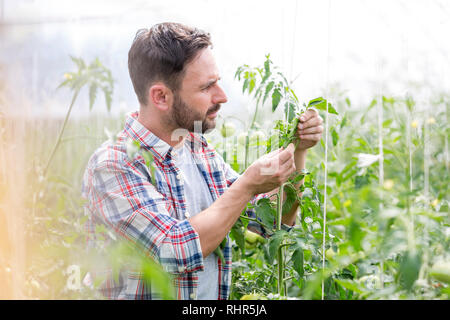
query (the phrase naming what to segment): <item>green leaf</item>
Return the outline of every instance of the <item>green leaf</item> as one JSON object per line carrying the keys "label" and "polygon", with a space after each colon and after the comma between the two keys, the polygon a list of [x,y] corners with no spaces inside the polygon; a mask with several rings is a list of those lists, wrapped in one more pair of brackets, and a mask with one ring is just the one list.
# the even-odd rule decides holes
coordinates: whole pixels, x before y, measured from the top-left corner
{"label": "green leaf", "polygon": [[[329,113],[333,114],[338,115],[338,113],[334,107],[333,107],[331,103],[328,103],[328,113]],[[327,103],[325,99],[325,103],[320,105],[316,105],[315,108],[319,110],[327,111]]]}
{"label": "green leaf", "polygon": [[245,252],[245,229],[241,219],[239,218],[233,226],[230,233],[232,238],[234,239],[236,243],[243,253]]}
{"label": "green leaf", "polygon": [[353,219],[350,223],[349,230],[349,237],[352,245],[356,252],[362,250],[361,242],[365,235],[365,233],[361,228],[360,224],[358,223]]}
{"label": "green leaf", "polygon": [[86,67],[86,65],[83,59],[82,58],[78,58],[71,56],[70,55],[71,60],[76,64],[79,69],[85,69]]}
{"label": "green leaf", "polygon": [[264,67],[265,71],[266,74],[270,73],[270,65],[271,61],[270,58],[270,54],[268,54],[267,56],[266,54],[266,59],[264,63]]}
{"label": "green leaf", "polygon": [[359,284],[356,281],[348,279],[334,279],[335,283],[336,282],[341,286],[349,290],[362,294],[365,292],[359,288]]}
{"label": "green leaf", "polygon": [[270,199],[266,198],[263,198],[258,201],[255,207],[255,211],[256,215],[266,227],[270,228],[274,228],[273,227],[275,221],[276,211],[271,205]]}
{"label": "green leaf", "polygon": [[334,146],[336,146],[339,139],[339,135],[338,134],[334,127],[331,130],[332,142]]}
{"label": "green leaf", "polygon": [[292,185],[286,184],[284,187],[284,191],[286,194],[286,198],[283,204],[282,211],[282,213],[283,215],[288,213],[291,209],[293,205],[297,199],[297,194],[296,190]]}
{"label": "green leaf", "polygon": [[286,116],[287,120],[289,123],[294,119],[295,115],[295,106],[294,104],[290,102],[286,102],[285,105],[285,111],[284,109]]}
{"label": "green leaf", "polygon": [[347,114],[345,114],[340,124],[340,129],[342,129],[345,125],[347,122]]}
{"label": "green leaf", "polygon": [[294,99],[298,104],[299,100],[297,96],[294,91],[290,88],[289,87],[289,91]]}
{"label": "green leaf", "polygon": [[265,94],[263,99],[263,103],[262,101],[263,105],[266,100],[268,96],[274,85],[274,81],[270,81],[267,85],[265,90]]}
{"label": "green leaf", "polygon": [[400,266],[399,270],[400,284],[407,290],[411,290],[413,286],[415,281],[417,280],[422,262],[421,257],[417,251],[412,252],[408,251],[403,257]]}
{"label": "green leaf", "polygon": [[111,109],[112,99],[111,92],[109,90],[105,90],[104,93],[106,103],[107,107],[107,110],[110,111]]}
{"label": "green leaf", "polygon": [[301,174],[297,174],[291,181],[291,183],[295,185],[296,184],[302,180],[305,176],[305,174],[299,173]]}
{"label": "green leaf", "polygon": [[320,104],[326,103],[326,100],[321,97],[317,97],[319,98],[316,98],[312,100],[310,100],[307,107],[314,107]]}
{"label": "green leaf", "polygon": [[349,98],[347,96],[345,99],[346,104],[350,107],[351,106],[351,102]]}
{"label": "green leaf", "polygon": [[328,103],[327,102],[327,100],[321,97],[313,99],[309,102],[307,108],[312,107],[317,108],[315,109],[320,110],[327,111],[327,103],[328,104],[328,113],[330,113],[338,115],[338,113],[332,105],[331,103]]}
{"label": "green leaf", "polygon": [[239,66],[236,71],[235,75],[234,76],[235,80],[237,77],[240,82],[240,76],[242,72],[243,67],[241,66]]}
{"label": "green leaf", "polygon": [[61,83],[60,83],[56,89],[58,89],[64,86],[66,86],[70,84],[73,80],[71,79],[66,79],[66,80]]}
{"label": "green leaf", "polygon": [[249,84],[249,80],[247,79],[245,79],[244,82],[243,87],[243,91],[241,92],[245,93],[246,89],[247,89]]}
{"label": "green leaf", "polygon": [[389,119],[385,120],[382,124],[383,128],[387,128],[390,127],[391,123],[392,125],[393,119]]}
{"label": "green leaf", "polygon": [[276,112],[275,111],[277,108],[281,99],[281,93],[278,87],[273,91],[272,96],[272,112]]}
{"label": "green leaf", "polygon": [[97,89],[97,85],[98,84],[94,83],[89,87],[89,110],[92,110],[92,108],[94,104],[96,97]]}
{"label": "green leaf", "polygon": [[145,282],[150,283],[161,293],[162,299],[167,300],[173,300],[175,295],[174,290],[171,279],[169,274],[164,271],[161,266],[148,257],[141,257],[141,269],[143,274],[143,278]]}
{"label": "green leaf", "polygon": [[254,76],[250,79],[249,86],[249,94],[252,92],[255,86],[255,80]]}
{"label": "green leaf", "polygon": [[214,252],[219,258],[222,262],[223,264],[225,260],[224,257],[223,252],[219,245],[214,251]]}
{"label": "green leaf", "polygon": [[292,257],[294,268],[301,277],[303,277],[304,273],[304,258],[303,249],[301,246],[297,246],[292,255]]}
{"label": "green leaf", "polygon": [[276,232],[269,238],[269,244],[268,242],[269,249],[268,254],[269,252],[269,264],[273,264],[274,260],[277,255],[277,251],[280,245],[284,238],[287,234],[287,232],[283,230],[280,230]]}
{"label": "green leaf", "polygon": [[367,111],[368,111],[374,107],[377,103],[377,99],[374,98],[371,102],[367,109]]}

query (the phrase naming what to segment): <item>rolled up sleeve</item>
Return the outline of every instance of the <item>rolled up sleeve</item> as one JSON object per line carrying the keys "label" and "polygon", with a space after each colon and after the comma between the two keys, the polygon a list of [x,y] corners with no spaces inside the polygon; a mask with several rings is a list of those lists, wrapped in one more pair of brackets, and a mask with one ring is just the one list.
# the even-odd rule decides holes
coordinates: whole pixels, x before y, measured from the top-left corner
{"label": "rolled up sleeve", "polygon": [[160,193],[149,180],[144,170],[140,171],[137,166],[126,166],[122,162],[108,160],[97,165],[91,172],[92,179],[88,188],[88,198],[92,213],[116,235],[135,245],[137,249],[142,251],[159,263],[166,272],[177,274],[187,272],[203,270],[203,260],[198,233],[194,230],[188,220],[178,220],[170,216],[171,202]]}
{"label": "rolled up sleeve", "polygon": [[[217,156],[221,161],[223,170],[228,187],[230,187],[241,175],[231,168],[231,166],[223,160],[223,159],[218,153]],[[260,224],[254,221],[249,221],[248,225],[248,229],[266,238],[272,236],[272,231],[264,227]],[[250,202],[251,205],[255,206],[257,202],[261,199],[270,197],[268,193],[263,193],[255,196]],[[246,215],[251,218],[255,219],[256,217],[255,209],[250,207],[246,208]],[[282,229],[289,232],[294,226],[289,226],[285,224],[281,224]],[[275,223],[273,227],[275,228]]]}

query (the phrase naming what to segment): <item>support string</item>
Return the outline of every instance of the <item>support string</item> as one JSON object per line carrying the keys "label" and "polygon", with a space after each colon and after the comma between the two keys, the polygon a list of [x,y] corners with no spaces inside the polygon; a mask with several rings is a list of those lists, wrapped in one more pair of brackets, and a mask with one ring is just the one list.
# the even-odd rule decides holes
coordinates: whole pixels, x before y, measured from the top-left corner
{"label": "support string", "polygon": [[322,273],[321,296],[322,300],[324,300],[324,290],[325,258],[326,238],[327,198],[327,173],[328,165],[327,167],[328,151],[328,134],[329,128],[328,121],[329,123],[328,111],[329,101],[328,97],[329,91],[329,75],[330,53],[330,45],[331,21],[330,17],[331,7],[331,2],[332,1],[328,0],[328,25],[327,48],[327,52],[326,75],[326,96],[327,102],[325,120],[325,143],[324,176],[324,199],[323,228],[323,232],[322,255]]}

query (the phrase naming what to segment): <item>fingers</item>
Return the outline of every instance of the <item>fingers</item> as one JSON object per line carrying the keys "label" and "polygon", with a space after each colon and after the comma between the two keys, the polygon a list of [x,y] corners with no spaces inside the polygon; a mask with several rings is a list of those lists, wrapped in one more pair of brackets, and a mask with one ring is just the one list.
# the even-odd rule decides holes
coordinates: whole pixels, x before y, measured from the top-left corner
{"label": "fingers", "polygon": [[301,115],[300,119],[300,123],[303,123],[308,121],[308,120],[317,116],[319,116],[317,110],[313,109],[308,109],[305,113]]}
{"label": "fingers", "polygon": [[317,142],[321,139],[321,133],[317,133],[313,134],[301,134],[299,135],[302,140],[307,140]]}
{"label": "fingers", "polygon": [[[320,115],[316,114],[315,116],[310,117],[306,120],[302,122],[301,119],[298,125],[298,129],[302,130],[303,129],[320,126],[323,122],[322,116],[321,118]],[[306,112],[305,114],[300,117],[302,117],[306,115]],[[307,112],[311,110],[310,108]]]}
{"label": "fingers", "polygon": [[294,147],[293,143],[290,143],[287,148],[280,152],[278,157],[279,159],[280,165],[285,163],[287,161],[292,158],[293,159],[295,147]]}
{"label": "fingers", "polygon": [[291,142],[286,149],[281,148],[271,152],[272,156],[270,157],[265,157],[260,161],[262,161],[261,174],[266,175],[271,175],[276,174],[281,175],[280,170],[282,167],[285,171],[285,166],[291,166],[294,161],[294,153],[295,147]]}
{"label": "fingers", "polygon": [[280,149],[277,149],[265,155],[268,158],[272,158],[278,154],[285,149],[281,148],[278,148]]}
{"label": "fingers", "polygon": [[280,166],[279,171],[280,177],[283,182],[285,182],[289,177],[296,169],[294,158],[292,157]]}
{"label": "fingers", "polygon": [[318,133],[322,133],[323,131],[323,126],[321,125],[317,125],[319,126],[315,126],[304,129],[301,129],[298,131],[300,135],[311,134]]}

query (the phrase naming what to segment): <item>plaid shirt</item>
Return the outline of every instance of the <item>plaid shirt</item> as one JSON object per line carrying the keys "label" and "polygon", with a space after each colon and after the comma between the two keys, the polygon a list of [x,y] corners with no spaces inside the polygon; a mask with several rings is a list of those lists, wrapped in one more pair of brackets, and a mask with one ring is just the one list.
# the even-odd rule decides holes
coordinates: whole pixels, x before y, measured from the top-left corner
{"label": "plaid shirt", "polygon": [[[197,295],[198,278],[197,273],[204,269],[202,253],[198,234],[186,218],[186,203],[182,178],[178,168],[174,164],[172,153],[173,148],[153,134],[137,121],[138,111],[128,115],[123,132],[119,132],[117,142],[106,141],[92,156],[88,162],[83,181],[83,196],[88,200],[84,210],[87,215],[88,247],[98,248],[96,226],[102,223],[113,238],[126,239],[160,264],[172,277],[177,299],[196,299]],[[224,193],[239,176],[223,159],[217,152],[210,148],[202,135],[190,133],[186,140],[190,147],[194,158],[208,186],[214,201]],[[99,289],[107,299],[159,299],[160,296],[151,283],[143,281],[142,273],[137,270],[121,271],[119,279],[114,278],[111,269]],[[231,277],[231,241],[228,240],[223,252],[225,261],[218,259],[219,277],[218,299],[227,299],[230,293]],[[130,139],[138,141],[141,148],[152,153],[156,167],[155,181],[151,182],[151,175],[141,154],[132,159],[127,156],[127,143]],[[257,223],[249,224],[249,229],[266,237],[269,235]],[[252,204],[268,194],[260,194],[252,200]],[[246,213],[251,217],[255,217],[254,209],[248,209]]]}

